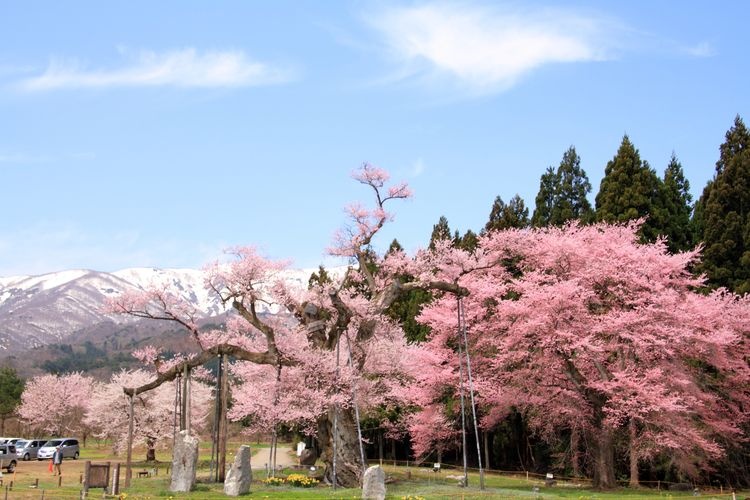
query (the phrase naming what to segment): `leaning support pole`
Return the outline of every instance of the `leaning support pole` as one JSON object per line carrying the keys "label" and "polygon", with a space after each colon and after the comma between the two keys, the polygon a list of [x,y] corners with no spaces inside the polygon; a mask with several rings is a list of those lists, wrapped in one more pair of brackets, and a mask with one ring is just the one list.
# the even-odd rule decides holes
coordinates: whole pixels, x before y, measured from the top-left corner
{"label": "leaning support pole", "polygon": [[128,428],[127,451],[126,466],[125,487],[129,489],[132,475],[132,451],[133,439],[134,417],[134,400],[135,394],[129,396],[129,421]]}
{"label": "leaning support pole", "polygon": [[468,348],[468,342],[466,330],[462,299],[458,297],[459,325],[461,333],[463,337],[464,347],[464,351],[466,358],[467,373],[469,385],[470,398],[474,430],[476,443],[480,480],[480,489],[485,490],[484,477],[484,471],[482,465],[480,442],[477,420],[476,409],[470,359]]}

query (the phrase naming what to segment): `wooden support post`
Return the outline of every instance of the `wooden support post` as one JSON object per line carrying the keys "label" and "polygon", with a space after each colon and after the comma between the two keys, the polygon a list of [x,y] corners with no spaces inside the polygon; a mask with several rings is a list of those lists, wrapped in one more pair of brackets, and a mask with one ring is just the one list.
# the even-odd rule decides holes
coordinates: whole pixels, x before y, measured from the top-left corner
{"label": "wooden support post", "polygon": [[85,496],[88,492],[89,488],[89,482],[91,466],[91,461],[86,460],[85,464],[84,471],[83,492]]}
{"label": "wooden support post", "polygon": [[186,365],[186,370],[185,368],[186,378],[185,408],[186,429],[188,436],[191,432],[191,410],[190,412],[191,404],[191,372],[190,368]]}
{"label": "wooden support post", "polygon": [[220,402],[218,427],[219,431],[217,450],[218,460],[218,478],[219,482],[223,482],[226,476],[227,431],[227,417],[228,395],[228,360],[226,355],[222,355],[221,358]]}
{"label": "wooden support post", "polygon": [[129,403],[129,425],[128,429],[127,452],[126,464],[125,487],[129,489],[132,475],[132,453],[133,437],[134,415],[134,395],[131,395]]}
{"label": "wooden support post", "polygon": [[188,367],[186,362],[183,369],[182,384],[181,404],[180,419],[180,430],[186,430],[187,426],[186,414],[188,379],[187,381]]}
{"label": "wooden support post", "polygon": [[119,489],[120,470],[121,464],[116,462],[113,477],[112,495],[119,495],[120,492]]}
{"label": "wooden support post", "polygon": [[104,493],[106,493],[109,489],[111,470],[111,462],[107,462],[107,468],[106,479],[105,483],[106,485],[104,489]]}
{"label": "wooden support post", "polygon": [[378,447],[379,463],[382,468],[384,455],[383,436],[383,432],[381,428],[378,432]]}

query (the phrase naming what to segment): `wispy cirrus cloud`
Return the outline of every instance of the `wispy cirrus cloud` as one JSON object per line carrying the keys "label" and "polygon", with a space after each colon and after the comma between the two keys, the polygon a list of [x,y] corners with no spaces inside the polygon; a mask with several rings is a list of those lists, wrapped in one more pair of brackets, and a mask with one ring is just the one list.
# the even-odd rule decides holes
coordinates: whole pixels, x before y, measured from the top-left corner
{"label": "wispy cirrus cloud", "polygon": [[386,9],[370,17],[369,22],[381,35],[392,57],[402,64],[397,79],[417,78],[424,79],[448,78],[478,93],[502,91],[512,86],[533,70],[547,64],[600,61],[612,58],[616,44],[610,35],[619,30],[615,21],[603,17],[558,9],[528,10],[484,6],[470,3],[440,3]]}
{"label": "wispy cirrus cloud", "polygon": [[192,47],[176,50],[161,52],[145,50],[135,52],[125,49],[119,50],[125,61],[119,67],[93,69],[87,68],[76,60],[52,60],[42,74],[18,81],[18,87],[27,91],[46,91],[60,89],[124,87],[153,87],[162,86],[206,88],[246,87],[287,83],[295,78],[295,72],[289,68],[253,60],[242,51],[212,51],[200,52]]}

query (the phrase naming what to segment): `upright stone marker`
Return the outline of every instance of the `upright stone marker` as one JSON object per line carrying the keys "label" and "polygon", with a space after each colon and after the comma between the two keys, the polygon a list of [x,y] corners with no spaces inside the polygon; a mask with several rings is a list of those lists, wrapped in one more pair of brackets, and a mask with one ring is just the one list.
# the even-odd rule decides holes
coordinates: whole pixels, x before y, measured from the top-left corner
{"label": "upright stone marker", "polygon": [[380,465],[370,466],[365,472],[363,480],[362,495],[362,500],[384,500],[386,495],[385,480],[385,475],[384,471]]}
{"label": "upright stone marker", "polygon": [[194,488],[196,481],[196,474],[198,455],[198,449],[199,441],[197,437],[188,434],[186,430],[180,431],[175,442],[175,447],[173,451],[172,474],[170,487],[170,491],[175,492],[189,492]]}
{"label": "upright stone marker", "polygon": [[224,484],[224,493],[229,496],[238,496],[249,492],[252,479],[251,462],[251,452],[250,447],[246,445],[242,445],[238,450],[233,463],[227,472]]}

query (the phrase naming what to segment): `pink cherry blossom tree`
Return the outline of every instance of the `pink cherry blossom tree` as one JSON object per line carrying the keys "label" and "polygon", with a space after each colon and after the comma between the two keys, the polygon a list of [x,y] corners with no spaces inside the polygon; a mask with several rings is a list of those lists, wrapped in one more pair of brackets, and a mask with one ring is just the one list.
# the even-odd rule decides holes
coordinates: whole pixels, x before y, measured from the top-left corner
{"label": "pink cherry blossom tree", "polygon": [[[333,481],[333,464],[336,463],[336,482],[346,486],[357,486],[363,467],[356,424],[356,412],[390,400],[406,379],[402,376],[410,356],[400,328],[383,314],[402,291],[417,287],[427,287],[453,292],[460,290],[453,282],[443,282],[430,275],[425,281],[401,282],[399,267],[415,265],[402,256],[385,260],[370,249],[373,238],[392,217],[385,207],[392,202],[412,195],[406,183],[388,186],[389,176],[384,170],[365,164],[353,176],[373,193],[374,205],[370,208],[355,203],[345,209],[350,223],[336,234],[330,254],[348,258],[352,263],[344,278],[334,283],[322,283],[308,290],[290,289],[284,283],[283,274],[288,264],[263,258],[253,247],[238,248],[232,251],[234,259],[228,263],[215,263],[207,268],[207,287],[237,314],[224,331],[203,333],[195,325],[196,312],[174,298],[168,289],[153,289],[144,294],[121,296],[112,303],[112,310],[141,317],[177,322],[187,329],[200,353],[185,361],[193,367],[218,354],[230,354],[238,360],[233,370],[242,383],[234,392],[233,418],[254,417],[256,425],[266,427],[289,421],[301,423],[315,433],[321,445],[327,480]],[[154,380],[133,390],[138,393],[171,379],[181,368],[175,365],[161,370]],[[263,303],[277,304],[289,312],[289,318],[268,317],[260,313]]]}
{"label": "pink cherry blossom tree", "polygon": [[[663,242],[638,244],[637,223],[618,226],[598,225],[494,232],[480,239],[473,269],[456,273],[456,282],[470,291],[464,302],[479,401],[484,411],[483,425],[489,429],[503,419],[512,406],[524,411],[530,424],[541,436],[552,436],[562,429],[582,431],[589,446],[594,482],[599,487],[614,487],[614,440],[618,432],[627,436],[630,444],[631,484],[637,484],[638,461],[668,452],[688,474],[722,453],[722,444],[741,435],[741,423],[747,421],[749,371],[746,361],[750,300],[719,291],[707,297],[695,292],[703,282],[689,274],[698,252],[670,255]],[[420,319],[432,328],[418,386],[411,393],[426,410],[413,421],[417,451],[425,451],[429,444],[446,438],[430,428],[429,423],[444,419],[441,395],[457,386],[456,298],[445,296],[426,308]]]}
{"label": "pink cherry blossom tree", "polygon": [[73,436],[80,436],[84,442],[91,429],[90,425],[85,421],[86,408],[95,386],[93,379],[80,373],[73,373],[61,375],[48,374],[35,377],[27,382],[22,397],[22,402],[18,411],[20,417],[30,429],[32,435]]}
{"label": "pink cherry blossom tree", "polygon": [[[87,405],[85,423],[98,430],[96,436],[111,440],[113,451],[119,455],[127,445],[129,410],[129,398],[123,391],[123,387],[136,387],[147,383],[154,378],[154,374],[143,370],[115,372],[107,383],[100,383],[95,386]],[[156,461],[156,449],[170,446],[174,434],[175,408],[175,384],[164,384],[152,390],[137,394],[134,400],[134,445],[146,447],[146,461]],[[208,416],[213,406],[212,389],[203,383],[193,381],[191,385],[190,403],[191,421],[200,432],[206,424]]]}

